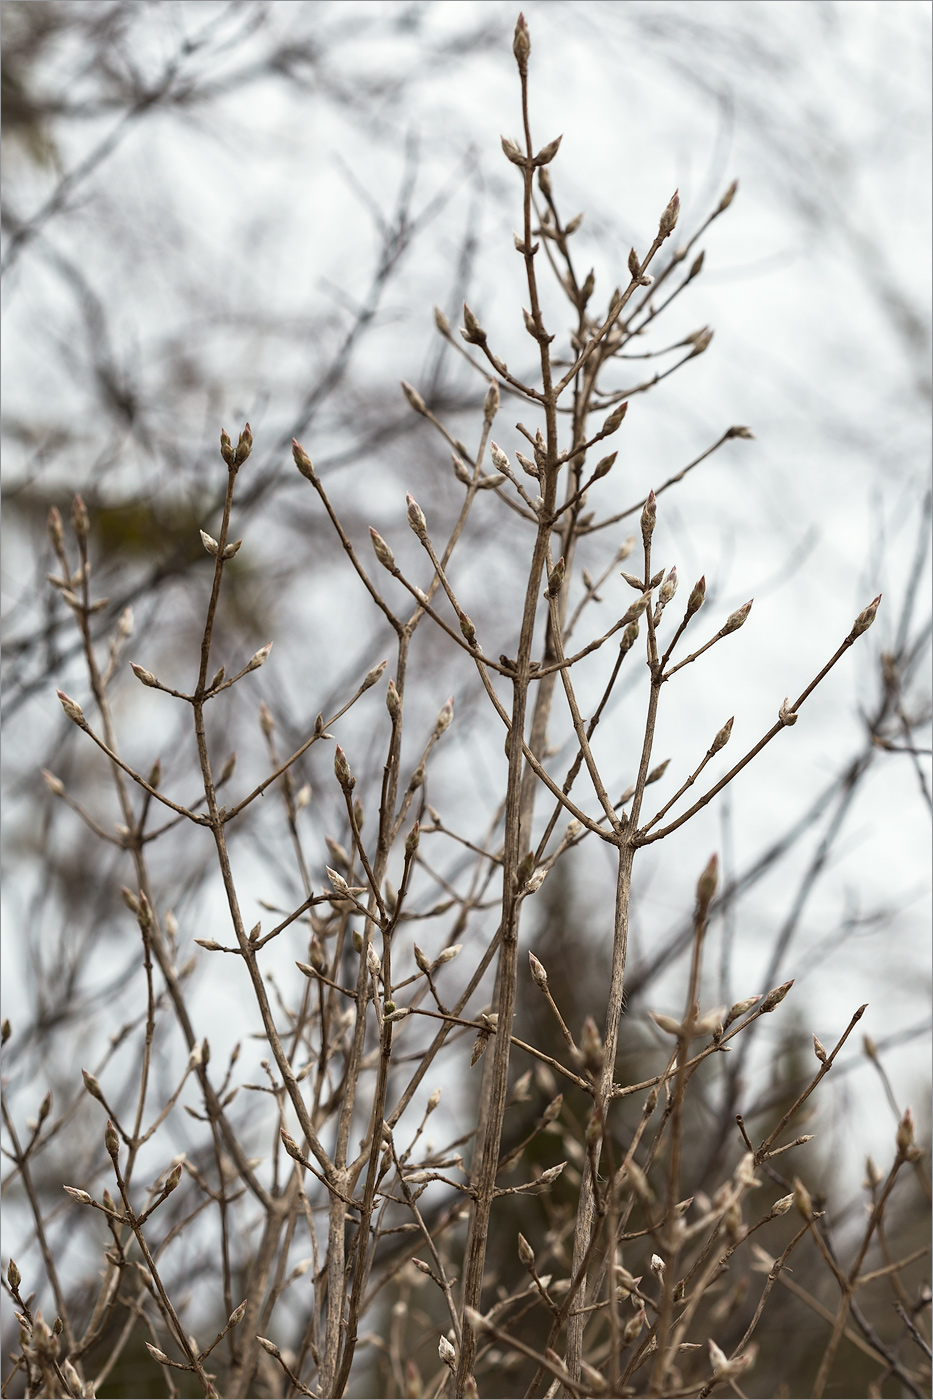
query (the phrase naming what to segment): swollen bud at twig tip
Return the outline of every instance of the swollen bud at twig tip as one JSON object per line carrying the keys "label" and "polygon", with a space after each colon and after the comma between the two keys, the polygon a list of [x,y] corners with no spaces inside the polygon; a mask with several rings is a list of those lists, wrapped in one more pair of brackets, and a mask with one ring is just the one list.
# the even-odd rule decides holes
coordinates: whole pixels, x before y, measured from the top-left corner
{"label": "swollen bud at twig tip", "polygon": [[752,599],[741,607],[730,614],[722,629],[722,635],[725,636],[741,628],[749,614],[754,600]]}
{"label": "swollen bud at twig tip", "polygon": [[728,742],[730,738],[734,722],[734,716],[727,721],[717,733],[710,748],[710,753],[714,754],[721,750]]}
{"label": "swollen bud at twig tip", "polygon": [[384,672],[388,660],[384,660],[372,668],[368,671],[360,687],[361,691],[365,691],[378,682]]}
{"label": "swollen bud at twig tip", "polygon": [[83,727],[87,725],[81,707],[63,691],[57,690],[57,695],[64,710],[67,717],[77,724]]}
{"label": "swollen bud at twig tip", "polygon": [[701,251],[692,264],[688,274],[688,281],[696,277],[700,272],[703,266],[705,258],[705,251]]}
{"label": "swollen bud at twig tip", "polygon": [[219,551],[219,544],[212,536],[202,529],[199,532],[202,543],[206,551],[211,555],[216,557]]}
{"label": "swollen bud at twig tip", "polygon": [[733,200],[738,188],[738,180],[734,180],[730,185],[720,201],[716,212],[723,212],[729,207]]}
{"label": "swollen bud at twig tip", "polygon": [[108,1119],[105,1131],[105,1148],[112,1159],[116,1163],[119,1153],[119,1136],[112,1122]]}
{"label": "swollen bud at twig tip", "polygon": [[547,990],[548,984],[547,972],[540,960],[529,950],[529,962],[532,979],[537,987],[543,992]]}
{"label": "swollen bud at twig tip", "polygon": [[866,631],[873,624],[882,595],[880,594],[857,616],[850,635],[854,638]]}
{"label": "swollen bud at twig tip", "polygon": [[646,546],[650,540],[652,534],[655,527],[657,514],[657,506],[655,493],[653,489],[649,493],[641,517],[641,527],[643,540]]}
{"label": "swollen bud at twig tip", "polygon": [[390,678],[387,689],[386,700],[386,706],[390,716],[393,720],[397,719],[401,709],[401,701],[393,678]]}
{"label": "swollen bud at twig tip", "polygon": [[799,1177],[795,1177],[793,1181],[794,1191],[794,1201],[799,1212],[804,1219],[809,1222],[813,1215],[813,1205],[809,1192]]}
{"label": "swollen bud at twig tip", "polygon": [[784,999],[793,985],[795,978],[770,991],[764,998],[760,1009],[762,1014],[769,1013]]}
{"label": "swollen bud at twig tip", "polygon": [[465,326],[460,331],[462,337],[469,343],[483,346],[487,338],[486,334],[478,320],[464,301],[463,308]]}
{"label": "swollen bud at twig tip", "polygon": [[666,237],[670,235],[676,225],[680,209],[679,193],[676,189],[674,194],[662,214],[659,224],[659,233]]}
{"label": "swollen bud at twig tip", "polygon": [[813,1045],[815,1054],[820,1063],[825,1064],[828,1058],[825,1048],[814,1032],[813,1037]]}
{"label": "swollen bud at twig tip", "polygon": [[427,537],[426,519],[422,510],[411,494],[406,495],[408,520],[411,528],[421,541],[425,541]]}
{"label": "swollen bud at twig tip", "polygon": [[266,702],[262,701],[259,707],[259,722],[262,733],[268,738],[272,735],[275,726],[273,717],[270,709]]}
{"label": "swollen bud at twig tip", "polygon": [[667,577],[661,585],[659,592],[659,600],[662,605],[666,605],[675,594],[678,584],[676,565],[670,569]]}
{"label": "swollen bud at twig tip", "polygon": [[418,849],[420,838],[420,822],[416,821],[413,826],[411,831],[406,839],[405,846],[406,854],[411,855]]}
{"label": "swollen bud at twig tip", "polygon": [[632,278],[636,279],[640,276],[641,264],[637,253],[635,249],[631,248],[627,261],[628,269]]}
{"label": "swollen bud at twig tip", "polygon": [[631,648],[637,639],[639,632],[639,626],[636,619],[627,625],[623,632],[620,644],[620,653],[624,656]]}
{"label": "swollen bud at twig tip", "polygon": [[496,380],[492,380],[487,391],[484,401],[484,419],[486,423],[491,423],[497,412],[499,407],[500,397],[498,384]]}
{"label": "swollen bud at twig tip", "polygon": [[74,532],[77,538],[82,541],[86,539],[89,531],[89,520],[88,511],[80,494],[75,496],[73,501],[72,522]]}
{"label": "swollen bud at twig tip", "polygon": [[144,685],[151,688],[158,688],[159,684],[155,675],[139,664],[131,662],[130,667],[137,679]]}
{"label": "swollen bud at twig tip", "polygon": [[335,775],[343,791],[350,792],[355,785],[355,779],[352,774],[344,752],[341,746],[337,744],[335,752],[334,765]]}
{"label": "swollen bud at twig tip", "polygon": [[265,663],[271,651],[273,643],[270,642],[258,650],[251,658],[246,669],[250,672],[259,668]]}
{"label": "swollen bud at twig tip", "polygon": [[393,551],[381,536],[374,528],[370,527],[369,531],[373,547],[377,560],[388,570],[394,570],[395,563]]}
{"label": "swollen bud at twig tip", "polygon": [[401,387],[406,398],[411,407],[418,413],[424,415],[426,412],[426,405],[422,395],[409,384],[405,381],[401,381]]}
{"label": "swollen bud at twig tip", "polygon": [[718,856],[715,852],[711,857],[698,880],[696,891],[697,904],[703,908],[707,907],[715,895],[718,884]]}
{"label": "swollen bud at twig tip", "polygon": [[738,438],[750,440],[754,440],[754,435],[749,427],[742,425],[734,425],[727,430],[725,437],[728,439]]}
{"label": "swollen bud at twig tip", "polygon": [[242,545],[242,539],[238,539],[233,542],[225,546],[221,557],[225,561],[233,558],[239,551]]}
{"label": "swollen bud at twig tip", "polygon": [[656,782],[663,776],[666,770],[669,765],[670,759],[665,759],[661,764],[657,765],[654,769],[650,771],[646,779],[646,785]]}
{"label": "swollen bud at twig tip", "polygon": [[103,1096],[100,1084],[96,1077],[91,1073],[82,1068],[82,1074],[85,1086],[89,1094],[98,1101],[103,1101]]}
{"label": "swollen bud at twig tip", "polygon": [[239,467],[246,461],[252,451],[253,441],[250,425],[247,421],[239,437],[235,457],[235,466]]}
{"label": "swollen bud at twig tip", "polygon": [[896,1144],[899,1155],[913,1160],[911,1149],[914,1145],[915,1129],[911,1110],[908,1106],[899,1122],[896,1134]]}
{"label": "swollen bud at twig tip", "polygon": [[63,782],[48,770],[42,769],[42,776],[47,786],[52,793],[57,796],[63,796],[65,789]]}
{"label": "swollen bud at twig tip", "polygon": [[59,551],[63,548],[64,538],[63,524],[61,514],[57,507],[53,506],[49,511],[48,522],[48,532],[50,540],[54,548]]}
{"label": "swollen bud at twig tip", "polygon": [[234,467],[236,454],[230,437],[226,430],[222,428],[220,436],[220,449],[223,460],[228,467]]}
{"label": "swollen bud at twig tip", "polygon": [[527,1240],[522,1233],[518,1233],[518,1252],[520,1261],[526,1268],[531,1269],[534,1267],[535,1259],[534,1251]]}
{"label": "swollen bud at twig tip", "polygon": [[530,49],[530,37],[527,23],[522,12],[520,12],[515,26],[512,49],[519,71],[522,76],[527,74]]}
{"label": "swollen bud at twig tip", "polygon": [[446,731],[452,721],[454,710],[454,701],[452,696],[447,700],[437,716],[434,732],[438,736]]}
{"label": "swollen bud at twig tip", "polygon": [[298,469],[301,474],[311,481],[316,480],[312,461],[302,446],[293,437],[292,442],[292,448],[293,458]]}
{"label": "swollen bud at twig tip", "polygon": [[688,598],[687,615],[689,617],[696,613],[703,604],[705,599],[706,587],[705,574],[696,583]]}

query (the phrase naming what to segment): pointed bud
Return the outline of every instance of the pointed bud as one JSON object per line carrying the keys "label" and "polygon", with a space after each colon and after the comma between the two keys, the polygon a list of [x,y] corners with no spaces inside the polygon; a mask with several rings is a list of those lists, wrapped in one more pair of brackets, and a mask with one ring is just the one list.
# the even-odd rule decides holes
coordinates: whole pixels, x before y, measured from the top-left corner
{"label": "pointed bud", "polygon": [[401,388],[409,404],[415,412],[425,416],[427,411],[425,402],[421,394],[408,383],[405,381],[401,381]]}
{"label": "pointed bud", "polygon": [[61,690],[57,690],[57,695],[67,717],[80,726],[85,727],[86,723],[82,709],[77,703]]}
{"label": "pointed bud", "polygon": [[465,326],[461,330],[461,336],[469,343],[483,346],[486,342],[487,336],[477,318],[464,301],[463,308]]}
{"label": "pointed bud", "polygon": [[502,149],[508,160],[514,164],[521,166],[527,165],[526,159],[517,143],[513,140],[504,136],[500,137]]}
{"label": "pointed bud", "polygon": [[434,732],[437,737],[446,731],[452,721],[454,710],[454,701],[452,695],[445,703],[438,715],[435,723]]}
{"label": "pointed bud", "polygon": [[649,493],[641,517],[641,526],[643,541],[647,547],[656,524],[657,506],[655,493],[652,489]]}
{"label": "pointed bud", "polygon": [[606,476],[611,469],[618,454],[614,452],[599,461],[593,474],[592,481],[594,482]]}
{"label": "pointed bud", "polygon": [[710,753],[714,754],[720,751],[728,742],[730,738],[734,722],[734,716],[729,719],[717,733],[710,748]]}
{"label": "pointed bud", "polygon": [[659,601],[662,606],[666,605],[675,594],[678,584],[676,566],[672,566],[667,577],[661,585],[659,592]]}
{"label": "pointed bud", "polygon": [[725,435],[727,439],[732,439],[737,438],[749,440],[754,440],[754,435],[751,429],[744,425],[735,425],[730,427]]}
{"label": "pointed bud", "polygon": [[827,1063],[828,1056],[824,1046],[814,1033],[813,1038],[814,1053],[821,1064]]}
{"label": "pointed bud", "polygon": [[793,985],[795,978],[770,991],[763,999],[760,1009],[761,1013],[764,1014],[772,1012],[775,1008],[786,996]]}
{"label": "pointed bud", "polygon": [[313,483],[316,479],[312,461],[302,446],[293,437],[292,442],[292,448],[293,458],[300,473]]}
{"label": "pointed bud", "polygon": [[202,543],[206,551],[213,556],[217,556],[219,549],[219,544],[212,536],[202,529],[199,532]]}
{"label": "pointed bud", "polygon": [[336,777],[343,791],[347,793],[351,791],[355,785],[355,779],[352,774],[344,752],[341,746],[337,745],[335,750],[334,767]]}
{"label": "pointed bud", "polygon": [[529,951],[529,962],[532,979],[537,987],[543,992],[547,990],[548,985],[547,972],[543,965],[535,955]]}
{"label": "pointed bud", "polygon": [[406,854],[411,855],[418,849],[420,838],[420,822],[416,821],[413,826],[411,831],[406,839],[405,846]]}
{"label": "pointed bud", "polygon": [[752,599],[744,605],[730,614],[726,622],[721,630],[723,636],[727,635],[741,628],[749,614],[754,600]]}
{"label": "pointed bud", "polygon": [[426,540],[427,535],[425,515],[410,493],[406,495],[408,519],[410,526],[419,539]]}
{"label": "pointed bud", "polygon": [[723,196],[717,208],[717,213],[725,211],[730,205],[734,198],[738,188],[738,179],[732,182]]}
{"label": "pointed bud", "polygon": [[718,885],[718,856],[715,852],[710,858],[698,881],[696,891],[696,898],[698,906],[705,910],[713,899]]}
{"label": "pointed bud", "polygon": [[688,281],[698,276],[703,266],[705,259],[705,251],[701,251],[691,266],[688,275]]}
{"label": "pointed bud", "polygon": [[594,1075],[599,1073],[603,1066],[604,1058],[604,1047],[595,1021],[592,1016],[587,1016],[584,1022],[581,1037],[581,1048],[586,1066]]}
{"label": "pointed bud", "polygon": [[151,688],[159,688],[159,683],[155,675],[139,664],[131,662],[130,667],[137,679],[144,685]]}
{"label": "pointed bud", "polygon": [[664,211],[659,222],[659,233],[665,237],[669,236],[675,227],[678,219],[680,207],[679,194],[676,190]]}
{"label": "pointed bud", "polygon": [[692,617],[704,603],[706,590],[706,584],[705,575],[703,575],[694,586],[688,598],[687,611],[687,617]]}
{"label": "pointed bud", "polygon": [[368,689],[379,681],[387,665],[387,661],[385,660],[372,668],[368,671],[360,687],[362,692]]}
{"label": "pointed bud", "polygon": [[529,32],[527,23],[522,12],[520,11],[513,35],[513,54],[516,60],[520,74],[526,76],[528,69],[528,60],[531,46]]}
{"label": "pointed bud", "polygon": [[245,462],[251,453],[253,441],[250,425],[247,421],[239,437],[235,457],[235,465],[237,468]]}
{"label": "pointed bud", "polygon": [[639,634],[639,626],[637,620],[633,620],[626,627],[623,632],[620,642],[620,653],[624,656],[631,649]]}
{"label": "pointed bud", "polygon": [[544,596],[549,599],[556,597],[560,591],[563,584],[565,571],[565,563],[563,555],[562,555],[548,577],[547,587]]}
{"label": "pointed bud", "polygon": [[796,711],[791,709],[789,697],[785,695],[783,704],[778,711],[778,719],[789,728],[792,724],[796,724],[799,717]]}
{"label": "pointed bud", "polygon": [[534,166],[539,167],[548,165],[555,157],[562,141],[562,134],[545,145],[534,158]]}
{"label": "pointed bud", "polygon": [[850,634],[852,638],[858,637],[871,626],[875,618],[882,597],[880,593],[857,617]]}
{"label": "pointed bud", "polygon": [[61,514],[57,507],[53,506],[49,511],[48,522],[48,534],[54,549],[58,552],[62,550],[64,542],[63,524]]}
{"label": "pointed bud", "polygon": [[395,563],[393,551],[381,536],[374,528],[370,527],[369,531],[373,547],[377,560],[387,569],[391,571],[395,569]]}
{"label": "pointed bud", "polygon": [[103,1101],[103,1096],[100,1084],[96,1077],[91,1073],[82,1068],[82,1074],[85,1086],[89,1094],[98,1101]]}
{"label": "pointed bud", "polygon": [[235,463],[235,450],[233,446],[232,441],[226,429],[222,429],[220,436],[220,447],[221,455],[225,463],[229,467],[233,467]]}
{"label": "pointed bud", "polygon": [[105,1131],[105,1148],[115,1163],[119,1155],[119,1136],[111,1121],[108,1119],[107,1125]]}
{"label": "pointed bud", "polygon": [[248,673],[261,667],[268,658],[273,644],[270,642],[258,650],[251,658],[246,669]]}
{"label": "pointed bud", "polygon": [[670,759],[666,759],[660,764],[655,767],[648,775],[646,779],[646,785],[659,781],[663,776],[666,770],[669,765]]}
{"label": "pointed bud", "polygon": [[391,718],[394,720],[398,718],[401,710],[401,701],[393,678],[390,678],[387,689],[386,700],[386,706]]}
{"label": "pointed bud", "polygon": [[633,279],[637,279],[641,274],[641,262],[635,249],[631,248],[627,263],[630,274]]}
{"label": "pointed bud", "polygon": [[499,409],[500,399],[499,389],[497,381],[492,380],[487,391],[484,401],[484,422],[491,423]]}
{"label": "pointed bud", "polygon": [[459,609],[458,618],[461,632],[468,644],[474,645],[476,636],[475,627],[471,620],[465,612]]}
{"label": "pointed bud", "polygon": [[617,430],[626,415],[628,406],[627,400],[619,404],[606,419],[600,431],[600,436],[604,437],[610,435]]}

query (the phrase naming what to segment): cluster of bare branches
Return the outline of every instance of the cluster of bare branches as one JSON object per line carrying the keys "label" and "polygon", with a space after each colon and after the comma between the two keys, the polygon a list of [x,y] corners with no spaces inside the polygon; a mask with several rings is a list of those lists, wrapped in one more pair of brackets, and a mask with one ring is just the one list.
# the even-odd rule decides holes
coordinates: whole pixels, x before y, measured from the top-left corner
{"label": "cluster of bare branches", "polygon": [[[561,138],[535,149],[529,113],[529,32],[520,15],[512,43],[521,85],[522,138],[501,143],[522,187],[521,258],[532,367],[511,370],[468,305],[458,333],[438,311],[437,332],[484,383],[480,423],[470,444],[431,396],[403,384],[410,409],[443,440],[453,521],[437,526],[409,493],[406,514],[416,553],[387,525],[362,531],[297,440],[292,459],[346,555],[349,589],[368,602],[393,650],[283,745],[274,695],[258,707],[266,767],[242,786],[221,717],[270,661],[271,642],[229,670],[217,662],[217,637],[251,505],[275,478],[250,486],[252,430],[220,438],[226,480],[216,533],[199,532],[213,567],[193,684],[186,689],[141,650],[128,667],[159,705],[185,716],[189,760],[174,763],[170,791],[160,758],[131,759],[120,726],[133,610],[126,603],[104,638],[95,627],[110,605],[92,589],[92,518],[76,496],[69,535],[57,508],[48,518],[56,605],[74,617],[90,700],[58,693],[65,716],[94,746],[118,807],[115,826],[48,769],[45,784],[113,854],[113,877],[137,929],[130,963],[142,1000],[91,1068],[58,1070],[64,1107],[47,1095],[26,1130],[4,1087],[5,1192],[28,1222],[29,1258],[8,1259],[3,1288],[19,1329],[6,1331],[4,1395],[101,1396],[131,1364],[141,1393],[241,1396],[450,1395],[698,1396],[803,1384],[816,1397],[857,1377],[858,1393],[930,1393],[930,1293],[911,1215],[930,1187],[910,1110],[899,1106],[874,1041],[864,1042],[893,1108],[889,1161],[866,1172],[867,1217],[852,1229],[818,1194],[806,1152],[811,1094],[850,1051],[860,1005],[827,1050],[816,1036],[786,1072],[774,1061],[771,1090],[749,1089],[749,1058],[766,1020],[788,1012],[787,949],[857,787],[876,753],[906,749],[930,801],[905,686],[922,656],[908,591],[862,751],[754,867],[722,882],[717,854],[697,876],[693,916],[633,977],[628,966],[635,857],[701,814],[770,743],[786,743],[809,696],[874,623],[880,596],[861,610],[828,660],[735,763],[722,760],[734,723],[728,716],[666,801],[650,801],[668,766],[656,754],[659,714],[749,618],[752,601],[709,623],[705,575],[680,600],[664,530],[665,495],[725,444],[753,434],[732,425],[686,466],[623,509],[599,509],[630,402],[708,351],[711,330],[655,346],[655,322],[703,271],[698,239],[733,203],[735,183],[690,237],[670,251],[681,208],[674,193],[645,252],[630,251],[625,279],[602,304],[573,256],[581,216],[565,217],[551,180]],[[704,972],[707,927],[829,811],[830,817],[774,948],[766,992],[717,1005]],[[505,751],[501,785],[491,810],[441,812],[427,794],[459,719],[451,698],[427,724],[417,679],[440,658],[454,692],[476,686]],[[567,945],[591,910],[560,894],[567,865],[598,846],[613,865],[608,963],[593,978]],[[496,512],[508,516],[524,592],[473,620],[470,548]],[[273,794],[276,859],[288,849],[294,900],[267,903],[271,928],[248,917],[242,832],[269,826],[263,795]],[[212,848],[221,915],[199,931],[172,912],[184,897],[158,852],[180,838]],[[211,1056],[195,979],[229,963],[252,999],[241,1037],[223,1064]],[[624,789],[603,720],[639,666],[640,733]],[[635,1011],[684,947],[690,952],[679,1013]],[[562,952],[522,952],[522,937],[556,918]],[[259,1044],[261,1082],[246,1081],[237,1063],[245,1040]],[[547,277],[569,307],[568,331],[553,329]],[[792,1364],[775,1338],[792,1326],[808,1332]],[[80,1017],[72,984],[56,1004],[62,1019]],[[579,635],[605,599],[616,620]],[[630,384],[633,356],[662,366]],[[602,543],[628,520],[636,531],[620,545]],[[20,1027],[4,1021],[3,1044],[15,1052]],[[526,421],[498,427],[516,402]],[[322,694],[334,688],[322,656]]]}

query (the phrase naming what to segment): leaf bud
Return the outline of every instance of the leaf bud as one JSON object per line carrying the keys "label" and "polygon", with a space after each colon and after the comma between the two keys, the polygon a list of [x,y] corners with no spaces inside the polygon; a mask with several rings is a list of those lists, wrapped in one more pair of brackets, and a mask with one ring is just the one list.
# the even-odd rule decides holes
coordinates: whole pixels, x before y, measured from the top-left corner
{"label": "leaf bud", "polygon": [[595,1021],[589,1014],[584,1021],[581,1038],[581,1049],[586,1067],[595,1075],[602,1070],[604,1059],[604,1046]]}
{"label": "leaf bud", "polygon": [[513,36],[513,54],[516,60],[520,74],[526,76],[528,69],[528,60],[530,52],[530,37],[527,23],[522,12],[520,11],[516,24]]}
{"label": "leaf bud", "polygon": [[529,963],[532,978],[535,984],[542,992],[547,990],[548,985],[547,972],[543,965],[535,955],[529,950]]}
{"label": "leaf bud", "polygon": [[119,1136],[112,1122],[108,1119],[107,1125],[105,1131],[105,1148],[112,1159],[115,1163],[119,1155]]}
{"label": "leaf bud", "polygon": [[669,236],[673,231],[678,219],[680,207],[679,192],[675,190],[674,194],[665,209],[659,222],[659,233],[665,237]]}
{"label": "leaf bud", "polygon": [[600,436],[603,437],[609,436],[618,429],[627,412],[628,404],[627,400],[619,404],[606,419],[600,431]]}
{"label": "leaf bud", "polygon": [[461,632],[468,644],[474,645],[476,636],[475,627],[471,620],[465,612],[458,610],[458,618]]}
{"label": "leaf bud", "polygon": [[555,157],[562,141],[562,134],[544,146],[534,158],[534,166],[541,167],[548,165]]}
{"label": "leaf bud", "polygon": [[653,489],[649,493],[641,517],[641,528],[643,540],[646,548],[650,540],[656,524],[657,506],[655,493]]}
{"label": "leaf bud", "polygon": [[824,1046],[814,1033],[813,1036],[813,1046],[816,1057],[821,1064],[827,1063],[828,1057]]}
{"label": "leaf bud", "polygon": [[446,731],[452,721],[454,710],[454,701],[452,696],[450,696],[440,711],[435,722],[434,733],[438,736]]}
{"label": "leaf bud", "polygon": [[717,208],[717,213],[725,211],[731,204],[734,198],[738,188],[738,180],[734,180],[730,185],[721,200]]}
{"label": "leaf bud", "polygon": [[734,722],[734,716],[727,721],[717,733],[710,747],[710,755],[714,754],[720,751],[728,742],[730,738]]}
{"label": "leaf bud", "polygon": [[867,630],[873,624],[882,595],[880,594],[857,616],[850,635],[853,638],[857,637]]}
{"label": "leaf bud", "polygon": [[484,422],[491,423],[499,408],[500,397],[498,384],[496,380],[492,380],[486,393],[484,401]]}
{"label": "leaf bud", "polygon": [[238,469],[247,459],[251,452],[253,444],[253,439],[251,431],[250,424],[247,422],[239,436],[235,457],[235,465]]}
{"label": "leaf bud", "polygon": [[705,910],[715,895],[718,883],[718,856],[715,852],[710,858],[698,881],[696,889],[696,897],[698,906]]}
{"label": "leaf bud", "polygon": [[59,552],[63,549],[64,537],[63,524],[61,514],[57,507],[52,506],[49,512],[48,521],[48,534],[54,549]]}
{"label": "leaf bud", "polygon": [[772,1012],[779,1003],[782,1002],[793,985],[795,978],[770,991],[764,998],[761,1005],[760,1010],[763,1015]]}
{"label": "leaf bud", "polygon": [[270,642],[256,651],[250,659],[246,669],[249,672],[259,669],[267,660],[272,648],[273,643]]}
{"label": "leaf bud", "polygon": [[798,720],[798,714],[790,709],[789,702],[789,697],[785,696],[782,705],[779,707],[778,716],[782,724],[787,727],[793,726]]}
{"label": "leaf bud", "polygon": [[416,821],[413,826],[405,842],[405,853],[412,856],[418,848],[420,840],[420,822]]}
{"label": "leaf bud", "polygon": [[548,577],[547,587],[544,596],[549,599],[555,598],[559,593],[563,584],[565,572],[565,562],[562,554]]}
{"label": "leaf bud", "polygon": [[421,394],[408,383],[405,381],[401,381],[401,388],[409,404],[415,412],[425,416],[427,411],[425,402]]}
{"label": "leaf bud", "polygon": [[486,334],[478,320],[465,302],[463,304],[464,326],[461,330],[461,336],[469,343],[481,346],[485,344],[487,339]]}
{"label": "leaf bud", "polygon": [[199,532],[202,543],[206,551],[211,555],[216,557],[219,552],[219,544],[212,536],[202,529]]}
{"label": "leaf bud", "polygon": [[228,467],[233,467],[235,463],[235,450],[233,446],[232,441],[226,429],[222,429],[220,436],[220,449],[222,458]]}
{"label": "leaf bud", "polygon": [[83,711],[80,706],[63,691],[57,690],[57,695],[64,710],[67,717],[80,726],[85,727],[86,723]]}
{"label": "leaf bud", "polygon": [[727,635],[741,628],[749,614],[754,600],[752,599],[729,615],[726,622],[721,630],[723,636]]}
{"label": "leaf bud", "polygon": [[293,437],[292,442],[292,448],[293,458],[300,473],[313,483],[316,479],[312,461],[302,446]]}
{"label": "leaf bud", "polygon": [[662,583],[659,592],[659,601],[663,607],[671,600],[675,593],[678,585],[676,565],[670,569],[667,577]]}
{"label": "leaf bud", "polygon": [[335,751],[334,765],[335,775],[342,789],[346,793],[350,792],[355,785],[355,779],[352,774],[345,754],[341,746],[337,745]]}
{"label": "leaf bud", "polygon": [[690,267],[688,275],[688,281],[698,276],[703,266],[705,259],[705,251],[701,251]]}

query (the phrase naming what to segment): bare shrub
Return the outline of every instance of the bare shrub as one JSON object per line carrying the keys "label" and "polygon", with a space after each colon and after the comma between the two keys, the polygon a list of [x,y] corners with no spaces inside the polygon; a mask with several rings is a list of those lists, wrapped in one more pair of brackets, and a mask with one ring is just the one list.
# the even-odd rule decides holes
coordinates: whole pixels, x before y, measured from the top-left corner
{"label": "bare shrub", "polygon": [[[696,818],[770,743],[786,743],[809,696],[875,622],[880,596],[839,625],[840,644],[752,746],[730,763],[728,714],[665,801],[651,801],[668,765],[656,753],[659,715],[723,647],[738,647],[753,604],[718,613],[705,577],[681,587],[664,528],[668,493],[715,451],[753,437],[742,424],[724,429],[696,459],[621,510],[602,504],[630,401],[710,350],[708,328],[666,345],[654,323],[703,271],[698,238],[733,204],[735,184],[681,244],[677,192],[603,304],[572,254],[581,216],[565,217],[551,177],[560,142],[531,139],[528,29],[520,15],[512,42],[521,84],[522,138],[501,143],[523,191],[519,254],[534,373],[509,368],[478,315],[465,304],[459,329],[438,311],[437,330],[483,384],[473,439],[427,396],[404,383],[409,408],[443,440],[446,476],[436,507],[385,508],[366,536],[369,501],[339,499],[298,440],[292,459],[346,559],[327,589],[337,632],[362,599],[393,651],[341,687],[348,657],[337,636],[311,662],[316,717],[282,739],[273,683],[258,712],[264,775],[241,780],[222,717],[275,665],[270,642],[226,668],[217,661],[228,587],[239,588],[238,488],[249,481],[253,432],[220,436],[226,487],[215,533],[199,532],[213,571],[199,633],[194,686],[177,679],[191,659],[143,629],[128,669],[129,605],[102,645],[93,622],[108,604],[93,589],[92,520],[78,495],[69,526],[51,510],[52,587],[78,628],[90,700],[58,697],[112,788],[116,825],[50,770],[45,784],[116,857],[102,910],[122,883],[134,950],[94,949],[112,985],[135,977],[138,1009],[89,1069],[57,1065],[59,1109],[49,1093],[25,1129],[4,1097],[8,1192],[32,1215],[31,1263],[9,1261],[4,1285],[19,1327],[3,1393],[103,1396],[121,1373],[142,1395],[693,1395],[800,1387],[817,1396],[849,1383],[854,1348],[862,1393],[929,1393],[929,1295],[909,1214],[929,1191],[912,1113],[897,1103],[888,1161],[867,1171],[867,1219],[837,1230],[814,1182],[802,1122],[819,1082],[850,1054],[861,1005],[827,1047],[792,1028],[769,1090],[748,1088],[750,1054],[766,1017],[787,1015],[793,978],[724,1006],[709,999],[704,959],[707,926],[737,899],[737,881],[722,883],[717,854],[698,872],[683,932],[632,987],[627,968],[635,856]],[[451,796],[468,779],[469,745],[453,749],[463,694],[505,746],[487,810]],[[194,982],[206,962],[218,1000],[228,996],[227,965],[253,999],[227,1063],[212,1058]],[[911,661],[906,623],[868,727],[868,744],[916,747],[897,681]],[[179,917],[194,844],[212,847],[216,900],[209,928]],[[637,667],[627,709],[641,717],[624,786],[602,722]],[[598,900],[573,895],[567,868],[593,846],[609,854],[613,890]],[[691,954],[677,1012],[625,1013],[654,989],[684,943]],[[494,606],[469,612],[489,541],[507,554]],[[255,924],[246,910],[258,850],[280,895]],[[55,1019],[81,1018],[77,958],[65,986],[49,981]],[[597,909],[612,938],[607,963],[579,927]],[[820,1318],[791,1364],[773,1338]],[[634,354],[666,366],[623,390]],[[148,744],[172,732],[171,782]],[[438,668],[459,699],[429,707]],[[580,634],[604,598],[615,620]],[[866,758],[840,784],[841,803],[867,771]],[[130,669],[153,707],[126,699]],[[790,932],[771,959],[776,980]],[[864,1048],[884,1078],[878,1046]],[[538,953],[520,944],[530,925]]]}

